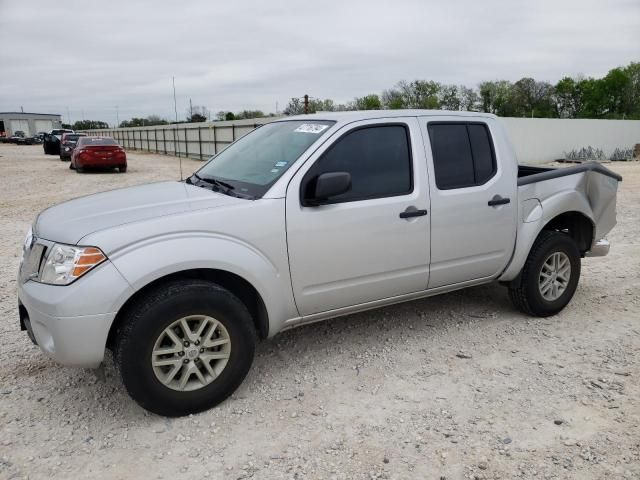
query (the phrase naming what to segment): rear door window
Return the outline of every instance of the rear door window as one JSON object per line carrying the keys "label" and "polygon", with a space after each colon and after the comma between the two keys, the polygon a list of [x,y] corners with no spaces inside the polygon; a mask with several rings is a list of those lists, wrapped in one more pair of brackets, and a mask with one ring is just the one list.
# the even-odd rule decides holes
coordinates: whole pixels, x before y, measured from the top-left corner
{"label": "rear door window", "polygon": [[484,123],[462,122],[437,122],[428,124],[428,130],[432,151],[436,184],[439,190],[443,190],[476,186],[484,184],[495,174],[496,168],[495,155],[488,127]]}

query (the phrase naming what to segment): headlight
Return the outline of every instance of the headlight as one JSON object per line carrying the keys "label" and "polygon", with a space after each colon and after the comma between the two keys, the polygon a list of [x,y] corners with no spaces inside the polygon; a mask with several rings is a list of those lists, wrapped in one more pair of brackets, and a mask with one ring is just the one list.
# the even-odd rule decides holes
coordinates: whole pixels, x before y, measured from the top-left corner
{"label": "headlight", "polygon": [[68,285],[107,259],[101,250],[95,247],[81,247],[58,244],[54,244],[51,248],[48,254],[40,275],[39,281],[43,283],[58,285]]}

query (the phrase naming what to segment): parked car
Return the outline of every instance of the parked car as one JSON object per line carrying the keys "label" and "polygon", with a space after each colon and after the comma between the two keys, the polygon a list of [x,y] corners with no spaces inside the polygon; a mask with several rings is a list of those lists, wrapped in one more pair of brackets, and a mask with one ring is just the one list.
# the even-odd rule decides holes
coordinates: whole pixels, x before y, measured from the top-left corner
{"label": "parked car", "polygon": [[558,313],[569,303],[578,285],[582,257],[607,255],[610,246],[604,237],[616,224],[616,193],[621,176],[594,162],[561,169],[520,166],[500,120],[491,114],[436,111],[388,111],[329,113],[291,117],[261,126],[216,155],[183,183],[172,181],[114,190],[69,201],[41,212],[26,237],[18,284],[20,324],[45,353],[64,365],[94,368],[103,361],[105,347],[113,350],[117,368],[130,395],[146,409],[164,415],[183,415],[207,409],[225,399],[238,387],[251,367],[256,340],[302,324],[491,282],[505,285],[515,306],[527,315],[544,317]]}
{"label": "parked car", "polygon": [[33,145],[42,143],[42,137],[38,134],[37,134],[33,136],[27,136],[19,138],[16,143],[19,145]]}
{"label": "parked car", "polygon": [[77,142],[80,137],[84,137],[88,136],[84,133],[64,133],[61,139],[60,156],[60,160],[70,160],[74,149],[75,149]]}
{"label": "parked car", "polygon": [[109,137],[85,136],[78,139],[76,146],[72,154],[70,168],[75,169],[77,173],[81,173],[86,169],[102,169],[117,168],[121,174],[127,171],[127,160],[125,151],[113,138]]}
{"label": "parked car", "polygon": [[60,144],[61,138],[64,133],[74,133],[74,130],[64,129],[55,129],[50,132],[46,134],[43,140],[43,149],[45,154],[50,155],[60,155]]}
{"label": "parked car", "polygon": [[25,132],[17,129],[9,139],[10,143],[18,144],[20,140],[25,138]]}

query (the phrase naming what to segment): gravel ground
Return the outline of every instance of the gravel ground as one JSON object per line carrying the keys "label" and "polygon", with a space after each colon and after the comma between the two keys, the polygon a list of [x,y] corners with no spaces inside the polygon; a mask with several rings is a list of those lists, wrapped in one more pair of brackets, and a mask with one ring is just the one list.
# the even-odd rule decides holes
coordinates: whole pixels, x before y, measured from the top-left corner
{"label": "gravel ground", "polygon": [[[0,478],[205,478],[367,479],[380,478],[473,479],[636,479],[640,478],[640,163],[610,165],[624,176],[618,199],[618,225],[609,237],[613,247],[608,257],[584,260],[582,281],[571,304],[560,315],[542,320],[516,313],[502,287],[493,284],[298,328],[259,344],[253,370],[238,391],[219,407],[195,416],[171,420],[147,413],[127,397],[109,358],[100,370],[67,369],[55,364],[32,345],[18,326],[15,279],[23,236],[37,212],[54,203],[100,190],[179,177],[176,158],[130,152],[129,173],[75,174],[55,157],[43,156],[41,147],[0,146],[0,333],[3,343],[0,353]],[[198,162],[184,162],[185,172],[193,171]]]}

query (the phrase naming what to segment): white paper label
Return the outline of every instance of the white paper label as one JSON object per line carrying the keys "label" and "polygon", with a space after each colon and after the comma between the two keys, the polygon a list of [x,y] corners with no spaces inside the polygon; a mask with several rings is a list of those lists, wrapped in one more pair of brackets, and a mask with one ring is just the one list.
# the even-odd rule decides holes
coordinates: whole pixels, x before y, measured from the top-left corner
{"label": "white paper label", "polygon": [[318,124],[303,124],[294,130],[294,132],[307,133],[318,134],[328,128],[328,125]]}

